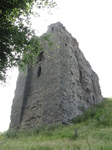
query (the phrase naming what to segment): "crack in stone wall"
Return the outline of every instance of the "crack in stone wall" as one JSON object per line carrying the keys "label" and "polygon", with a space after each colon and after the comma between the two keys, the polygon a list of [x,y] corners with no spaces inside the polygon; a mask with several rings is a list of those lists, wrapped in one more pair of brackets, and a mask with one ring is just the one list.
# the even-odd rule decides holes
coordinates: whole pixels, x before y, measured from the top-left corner
{"label": "crack in stone wall", "polygon": [[27,72],[27,74],[25,84],[24,92],[23,97],[21,110],[20,119],[20,125],[23,117],[23,116],[25,108],[29,94],[30,94],[30,90],[31,78],[32,72],[32,68],[28,67]]}

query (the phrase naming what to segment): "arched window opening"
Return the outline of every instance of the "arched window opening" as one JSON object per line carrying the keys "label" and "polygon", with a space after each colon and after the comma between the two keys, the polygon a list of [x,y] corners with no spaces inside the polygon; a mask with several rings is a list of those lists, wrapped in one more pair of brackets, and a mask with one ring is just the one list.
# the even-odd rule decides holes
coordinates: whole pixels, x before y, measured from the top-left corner
{"label": "arched window opening", "polygon": [[41,67],[39,67],[37,73],[37,77],[40,77],[41,73]]}
{"label": "arched window opening", "polygon": [[40,54],[39,54],[37,59],[37,63],[43,60],[44,58],[44,52],[42,52],[44,51],[40,52]]}

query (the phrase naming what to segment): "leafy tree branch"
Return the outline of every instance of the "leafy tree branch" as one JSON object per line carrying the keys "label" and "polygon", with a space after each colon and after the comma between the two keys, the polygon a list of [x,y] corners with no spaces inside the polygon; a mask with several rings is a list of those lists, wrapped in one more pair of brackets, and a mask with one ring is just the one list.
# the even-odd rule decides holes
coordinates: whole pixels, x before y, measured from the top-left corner
{"label": "leafy tree branch", "polygon": [[[35,14],[34,9],[32,8],[37,7],[38,9],[36,10],[48,8],[48,10],[55,7],[56,5],[56,3],[51,0],[4,0],[0,0],[0,80],[5,81],[6,81],[6,73],[9,68],[17,66],[22,67],[27,64],[31,64],[34,60],[35,56],[37,56],[40,50],[40,43],[38,37],[35,36],[34,32],[30,27],[30,23],[29,18],[31,14]],[[26,27],[25,25],[26,23]]]}

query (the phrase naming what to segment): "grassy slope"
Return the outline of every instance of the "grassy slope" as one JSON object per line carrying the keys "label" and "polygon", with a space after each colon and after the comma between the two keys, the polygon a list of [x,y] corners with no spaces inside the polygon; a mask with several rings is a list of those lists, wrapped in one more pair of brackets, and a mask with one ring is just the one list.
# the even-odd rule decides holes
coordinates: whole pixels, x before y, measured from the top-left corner
{"label": "grassy slope", "polygon": [[[0,150],[112,150],[112,99],[105,99],[102,103],[91,110],[91,109],[85,112],[84,115],[77,118],[74,118],[72,123],[68,125],[64,126],[61,125],[49,127],[38,127],[37,129],[30,131],[13,132],[7,131],[6,133],[0,134]],[[75,129],[77,129],[78,136],[74,136]]]}

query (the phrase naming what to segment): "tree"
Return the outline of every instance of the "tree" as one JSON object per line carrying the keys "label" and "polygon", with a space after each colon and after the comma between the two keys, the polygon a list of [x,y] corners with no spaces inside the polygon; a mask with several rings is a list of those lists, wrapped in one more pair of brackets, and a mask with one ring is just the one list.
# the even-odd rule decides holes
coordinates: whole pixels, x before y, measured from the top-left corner
{"label": "tree", "polygon": [[[56,6],[56,3],[51,0],[52,1],[46,0],[0,0],[0,80],[5,81],[6,81],[6,72],[8,69],[9,68],[17,66],[23,67],[26,64],[32,63],[32,60],[33,62],[35,56],[37,56],[39,51],[40,51],[40,45],[38,37],[35,36],[33,31],[30,27],[29,16],[34,13],[33,11],[33,7],[36,6],[37,6],[38,9],[45,8],[52,8]],[[25,25],[26,22],[26,27]]]}

